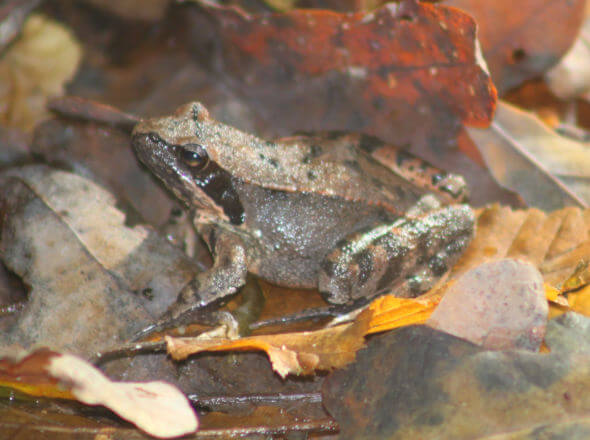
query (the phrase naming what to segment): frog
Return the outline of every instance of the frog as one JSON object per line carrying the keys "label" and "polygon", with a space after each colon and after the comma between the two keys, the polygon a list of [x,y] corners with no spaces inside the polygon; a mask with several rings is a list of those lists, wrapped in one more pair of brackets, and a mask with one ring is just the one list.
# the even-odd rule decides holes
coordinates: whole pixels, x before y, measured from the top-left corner
{"label": "frog", "polygon": [[210,268],[197,274],[180,292],[177,298],[153,328],[162,328],[197,310],[222,301],[241,289],[249,272],[275,285],[295,288],[318,289],[328,303],[334,305],[351,305],[390,292],[400,297],[415,297],[432,287],[455,263],[471,241],[475,228],[474,212],[466,202],[468,193],[464,179],[459,175],[442,171],[422,160],[367,134],[336,132],[298,135],[272,140],[267,140],[216,120],[202,103],[192,102],[179,107],[172,115],[140,120],[132,131],[132,146],[139,159],[188,210],[194,227],[211,252],[214,261]]}

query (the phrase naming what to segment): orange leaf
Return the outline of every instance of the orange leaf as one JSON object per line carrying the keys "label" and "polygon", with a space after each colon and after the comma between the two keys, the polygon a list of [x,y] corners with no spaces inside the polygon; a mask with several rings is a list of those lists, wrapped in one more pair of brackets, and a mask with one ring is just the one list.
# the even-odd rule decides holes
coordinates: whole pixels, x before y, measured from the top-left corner
{"label": "orange leaf", "polygon": [[430,316],[433,311],[440,301],[440,296],[436,296],[423,299],[412,299],[398,298],[392,295],[386,295],[376,299],[370,304],[369,309],[372,313],[369,325],[368,334],[380,332],[404,326],[424,323]]}

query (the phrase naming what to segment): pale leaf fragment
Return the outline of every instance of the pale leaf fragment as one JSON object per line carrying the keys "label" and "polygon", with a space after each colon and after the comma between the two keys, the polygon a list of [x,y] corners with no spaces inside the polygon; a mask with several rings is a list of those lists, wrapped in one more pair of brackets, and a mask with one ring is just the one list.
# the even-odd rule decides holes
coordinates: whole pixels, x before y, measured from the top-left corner
{"label": "pale leaf fragment", "polygon": [[580,97],[590,92],[590,18],[587,18],[584,23],[576,40],[569,50],[556,65],[545,74],[545,78],[549,87],[554,94],[562,99],[571,99]]}
{"label": "pale leaf fragment", "polygon": [[71,389],[72,394],[81,402],[91,405],[102,405],[110,409],[123,418],[133,423],[139,428],[151,435],[162,438],[171,438],[194,432],[198,429],[198,420],[187,399],[183,393],[171,384],[159,381],[141,383],[137,382],[114,382],[110,380],[101,372],[93,366],[79,358],[68,354],[52,357],[47,368],[50,374]]}

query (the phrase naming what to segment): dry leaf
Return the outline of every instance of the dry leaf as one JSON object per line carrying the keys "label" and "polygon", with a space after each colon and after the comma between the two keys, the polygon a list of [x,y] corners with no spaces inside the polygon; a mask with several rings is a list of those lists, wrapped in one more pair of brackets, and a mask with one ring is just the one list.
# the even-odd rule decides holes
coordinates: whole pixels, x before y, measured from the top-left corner
{"label": "dry leaf", "polygon": [[364,343],[364,337],[368,328],[368,320],[360,319],[355,322],[315,331],[270,335],[261,335],[233,340],[222,338],[201,339],[197,338],[181,338],[165,337],[169,353],[175,360],[182,360],[192,354],[207,351],[248,351],[259,350],[267,353],[271,361],[273,368],[281,377],[285,377],[289,374],[310,374],[317,370],[329,370],[340,367],[354,360],[356,352]]}
{"label": "dry leaf", "polygon": [[233,340],[225,338],[182,338],[166,337],[168,352],[175,360],[182,360],[194,353],[217,351],[245,351],[256,350],[265,351],[269,357],[274,369],[280,376],[285,377],[289,374],[310,374],[319,370],[326,371],[341,367],[354,360],[356,351],[364,345],[364,335],[385,331],[402,326],[424,323],[438,302],[438,298],[422,300],[398,298],[388,295],[376,299],[351,323],[343,324],[314,331],[255,336]]}
{"label": "dry leaf", "polygon": [[82,359],[68,354],[61,354],[43,349],[32,353],[18,361],[12,361],[5,358],[0,360],[0,384],[7,386],[38,396],[65,398],[74,398],[87,405],[103,405],[149,434],[161,438],[171,438],[194,432],[198,427],[198,420],[185,395],[173,385],[159,381],[141,383],[137,382],[112,382],[100,371]]}
{"label": "dry leaf", "polygon": [[40,15],[31,15],[25,22],[20,38],[4,53],[0,61],[0,122],[6,125],[29,130],[40,120],[49,116],[45,106],[48,97],[59,95],[64,93],[64,84],[74,76],[81,58],[81,49],[71,33],[61,25]]}
{"label": "dry leaf", "polygon": [[540,269],[546,283],[559,287],[570,275],[582,260],[590,256],[590,210],[586,210],[570,207],[547,214],[536,209],[519,210],[493,205],[479,211],[476,228],[477,232],[474,239],[459,261],[452,270],[450,277],[455,278],[468,270],[485,262],[506,257],[523,259],[532,263]]}
{"label": "dry leaf", "polygon": [[558,135],[545,125],[535,116],[500,101],[494,120],[488,129],[467,128],[468,134],[477,146],[493,176],[501,185],[518,193],[529,205],[549,211],[572,205],[586,207],[590,202],[590,153],[587,145]]}
{"label": "dry leaf", "polygon": [[587,286],[577,291],[568,294],[568,298],[569,308],[574,311],[582,314],[586,316],[590,316],[590,286]]}
{"label": "dry leaf", "polygon": [[385,331],[404,326],[419,324],[426,322],[439,303],[441,299],[439,295],[422,298],[409,299],[399,298],[392,295],[386,295],[377,298],[369,305],[368,309],[372,312],[368,333],[369,334]]}
{"label": "dry leaf", "polygon": [[[567,299],[556,294],[567,291],[568,284],[573,285],[572,279],[576,279],[575,286],[580,289],[588,281],[584,271],[580,274],[575,270],[586,266],[582,263],[590,260],[590,211],[571,207],[547,214],[536,209],[516,210],[496,205],[481,210],[478,215],[476,236],[462,257],[452,270],[449,278],[454,279],[485,262],[508,257],[529,261],[539,269],[545,282],[550,287],[545,289],[547,298],[552,303],[551,317],[568,310]],[[588,313],[580,307],[580,313]]]}

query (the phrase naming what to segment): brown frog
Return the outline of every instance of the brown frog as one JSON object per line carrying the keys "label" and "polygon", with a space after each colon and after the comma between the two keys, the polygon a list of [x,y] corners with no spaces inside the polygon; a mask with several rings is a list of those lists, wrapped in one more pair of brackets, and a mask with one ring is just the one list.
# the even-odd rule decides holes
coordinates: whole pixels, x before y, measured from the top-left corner
{"label": "brown frog", "polygon": [[197,275],[183,290],[162,321],[171,322],[191,311],[200,308],[237,291],[244,283],[248,271],[281,286],[318,289],[331,304],[347,304],[391,291],[402,297],[415,296],[426,290],[451,267],[466,247],[474,234],[474,215],[468,205],[456,204],[465,198],[465,183],[461,177],[440,171],[369,136],[336,134],[321,136],[300,136],[267,141],[216,121],[201,103],[190,103],[181,107],[171,116],[145,120],[137,124],[133,132],[133,146],[138,157],[194,214],[194,225],[211,250],[215,263],[210,269]]}

